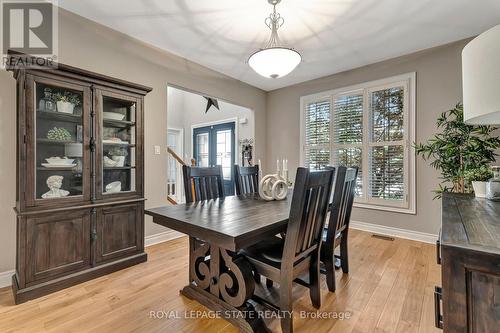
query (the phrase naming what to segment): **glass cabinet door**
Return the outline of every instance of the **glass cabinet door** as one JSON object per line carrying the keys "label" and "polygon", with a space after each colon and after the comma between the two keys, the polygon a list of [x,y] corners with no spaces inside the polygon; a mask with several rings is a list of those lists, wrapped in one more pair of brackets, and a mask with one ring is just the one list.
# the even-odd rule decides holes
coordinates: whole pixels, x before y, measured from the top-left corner
{"label": "glass cabinet door", "polygon": [[[33,114],[29,116],[29,122],[34,121],[34,125],[28,126],[28,136],[32,149],[29,149],[27,156],[29,163],[34,169],[34,176],[33,181],[27,181],[29,191],[34,194],[34,205],[49,203],[58,200],[82,200],[88,197],[89,187],[89,158],[88,151],[89,127],[88,114],[90,95],[90,91],[88,87],[70,83],[42,78],[30,77],[28,92],[34,100],[33,108],[29,108]],[[34,128],[34,131],[29,130],[30,126]]]}
{"label": "glass cabinet door", "polygon": [[134,195],[137,190],[138,179],[137,171],[138,141],[137,143],[138,112],[139,102],[138,98],[111,92],[98,90],[97,94],[98,114],[97,120],[99,123],[98,127],[101,132],[97,137],[100,138],[97,164],[100,171],[101,178],[98,182],[99,197],[104,197],[116,195]]}

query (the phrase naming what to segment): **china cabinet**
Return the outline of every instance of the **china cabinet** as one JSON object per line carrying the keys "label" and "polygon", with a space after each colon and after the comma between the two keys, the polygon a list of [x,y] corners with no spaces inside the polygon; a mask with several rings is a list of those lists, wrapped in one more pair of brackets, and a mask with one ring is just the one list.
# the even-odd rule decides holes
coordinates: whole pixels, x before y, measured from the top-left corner
{"label": "china cabinet", "polygon": [[[22,67],[10,68],[17,82],[17,180],[16,199],[17,226],[16,271],[13,277],[13,287],[16,304],[147,260],[144,251],[143,129],[143,99],[151,88],[60,64],[54,67]],[[9,57],[29,57],[25,55],[10,53]]]}

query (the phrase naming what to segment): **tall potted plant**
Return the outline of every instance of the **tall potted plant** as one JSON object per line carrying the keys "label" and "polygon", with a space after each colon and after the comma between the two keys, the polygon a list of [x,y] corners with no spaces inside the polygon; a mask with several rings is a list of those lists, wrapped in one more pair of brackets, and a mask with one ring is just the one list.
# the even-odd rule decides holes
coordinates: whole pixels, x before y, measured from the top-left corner
{"label": "tall potted plant", "polygon": [[437,120],[437,127],[442,131],[425,143],[414,144],[417,155],[421,155],[424,160],[431,160],[430,165],[440,171],[442,180],[438,188],[434,191],[436,194],[435,198],[440,198],[443,192],[468,193],[471,191],[470,186],[465,179],[465,174],[467,170],[476,169],[482,167],[487,167],[491,162],[495,161],[495,150],[500,147],[500,139],[492,133],[498,128],[491,126],[465,124],[463,120],[463,106],[460,102],[453,109],[443,112]]}

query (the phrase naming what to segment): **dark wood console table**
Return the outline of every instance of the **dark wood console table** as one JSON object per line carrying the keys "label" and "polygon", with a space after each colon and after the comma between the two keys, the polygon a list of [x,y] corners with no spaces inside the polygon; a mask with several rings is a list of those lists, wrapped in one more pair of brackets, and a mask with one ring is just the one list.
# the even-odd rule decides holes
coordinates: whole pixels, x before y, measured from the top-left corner
{"label": "dark wood console table", "polygon": [[436,287],[436,325],[442,327],[445,332],[500,332],[500,203],[465,195],[445,194],[443,198],[442,207],[442,225],[441,234],[438,246],[438,260],[442,266],[442,290]]}

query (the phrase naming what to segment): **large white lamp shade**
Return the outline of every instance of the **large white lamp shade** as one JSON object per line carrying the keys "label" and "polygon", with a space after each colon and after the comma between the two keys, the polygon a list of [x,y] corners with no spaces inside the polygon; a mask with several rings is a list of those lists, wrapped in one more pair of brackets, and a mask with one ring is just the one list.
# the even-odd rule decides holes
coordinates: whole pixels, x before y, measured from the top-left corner
{"label": "large white lamp shade", "polygon": [[262,76],[269,78],[279,78],[288,74],[294,70],[301,61],[301,55],[296,51],[292,49],[281,47],[271,47],[258,51],[251,55],[248,61],[250,67],[256,72]]}
{"label": "large white lamp shade", "polygon": [[483,33],[474,39],[466,45],[462,52],[463,99],[464,115],[464,121],[469,124],[488,125],[500,124],[500,24]]}

